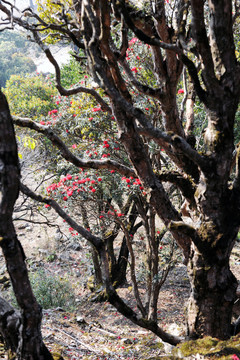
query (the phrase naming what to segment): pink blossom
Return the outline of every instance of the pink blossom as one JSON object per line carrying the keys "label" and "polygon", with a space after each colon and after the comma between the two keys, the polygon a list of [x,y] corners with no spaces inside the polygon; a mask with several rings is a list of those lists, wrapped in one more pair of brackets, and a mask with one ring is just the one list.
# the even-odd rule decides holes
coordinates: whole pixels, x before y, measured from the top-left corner
{"label": "pink blossom", "polygon": [[137,68],[135,67],[134,67],[130,70],[136,73],[138,72]]}
{"label": "pink blossom", "polygon": [[76,149],[77,147],[76,143],[75,145],[74,143],[72,146],[73,149]]}
{"label": "pink blossom", "polygon": [[57,114],[58,110],[56,109],[54,109],[50,111],[49,110],[48,115]]}
{"label": "pink blossom", "polygon": [[95,112],[102,110],[101,109],[101,107],[95,107],[97,108],[92,108],[92,111]]}
{"label": "pink blossom", "polygon": [[133,37],[129,42],[129,44],[134,44],[139,40],[135,37]]}
{"label": "pink blossom", "polygon": [[179,89],[178,92],[178,94],[183,94],[184,92],[184,90],[183,89]]}

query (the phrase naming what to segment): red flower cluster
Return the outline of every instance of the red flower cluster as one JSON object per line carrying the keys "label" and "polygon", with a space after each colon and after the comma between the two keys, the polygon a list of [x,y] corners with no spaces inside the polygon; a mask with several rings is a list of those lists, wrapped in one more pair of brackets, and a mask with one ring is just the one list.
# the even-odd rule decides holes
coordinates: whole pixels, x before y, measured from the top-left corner
{"label": "red flower cluster", "polygon": [[[53,193],[55,196],[57,189],[63,196],[62,200],[66,201],[76,193],[89,191],[89,192],[94,193],[96,192],[96,188],[91,185],[95,185],[99,186],[97,184],[102,181],[102,178],[97,178],[97,180],[92,179],[88,177],[87,177],[80,179],[77,175],[73,180],[73,176],[71,174],[67,174],[65,177],[61,178],[61,179],[58,183],[54,183],[50,185],[46,188],[47,192],[49,195]],[[80,186],[88,183],[92,184],[88,187]]]}
{"label": "red flower cluster", "polygon": [[58,110],[56,109],[54,109],[48,112],[49,117],[50,116],[54,114],[57,114],[58,112]]}
{"label": "red flower cluster", "polygon": [[129,41],[129,45],[134,44],[138,41],[138,38],[134,37]]}
{"label": "red flower cluster", "polygon": [[233,360],[240,360],[238,356],[235,354],[233,354],[232,357]]}
{"label": "red flower cluster", "polygon": [[92,112],[97,112],[102,110],[101,107],[95,107],[97,108],[92,108]]}
{"label": "red flower cluster", "polygon": [[127,187],[131,187],[131,185],[135,185],[139,186],[139,189],[142,190],[145,188],[143,187],[141,182],[138,178],[134,179],[133,177],[128,178],[124,177],[122,177],[122,181],[124,181],[125,180],[128,185],[127,186]]}

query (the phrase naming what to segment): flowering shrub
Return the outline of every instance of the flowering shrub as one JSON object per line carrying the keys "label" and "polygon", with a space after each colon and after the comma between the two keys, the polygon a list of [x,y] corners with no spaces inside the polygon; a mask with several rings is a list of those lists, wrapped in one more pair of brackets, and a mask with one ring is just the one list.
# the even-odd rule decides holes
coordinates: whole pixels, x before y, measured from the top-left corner
{"label": "flowering shrub", "polygon": [[[96,233],[100,233],[103,225],[108,226],[119,217],[123,217],[124,213],[123,209],[124,197],[135,194],[143,194],[143,187],[139,179],[131,177],[130,178],[122,177],[116,172],[107,170],[101,171],[101,177],[99,172],[79,170],[80,171],[60,177],[58,181],[47,186],[46,191],[47,195],[58,200],[61,203],[65,202],[69,212],[78,212],[77,205],[79,202],[84,201],[85,206],[88,206],[90,216],[92,217],[91,226]],[[109,204],[109,199],[113,199],[113,203]],[[106,207],[108,203],[110,207]],[[74,236],[79,234],[74,233]],[[102,209],[101,211],[99,205]]]}

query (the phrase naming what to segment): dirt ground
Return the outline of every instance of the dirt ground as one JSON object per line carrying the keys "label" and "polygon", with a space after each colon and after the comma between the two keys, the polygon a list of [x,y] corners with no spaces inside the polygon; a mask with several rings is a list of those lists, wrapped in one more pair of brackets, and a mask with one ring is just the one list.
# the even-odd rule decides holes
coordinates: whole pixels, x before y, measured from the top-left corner
{"label": "dirt ground", "polygon": [[[168,356],[173,348],[169,345],[161,342],[155,335],[136,326],[122,316],[109,303],[98,303],[90,301],[90,292],[85,284],[90,273],[87,255],[89,250],[87,244],[84,240],[81,246],[76,247],[76,243],[70,239],[66,225],[52,213],[47,214],[61,227],[63,234],[55,227],[48,228],[44,222],[46,214],[44,209],[42,217],[32,217],[32,221],[37,223],[26,223],[20,220],[16,220],[15,224],[19,239],[26,253],[28,265],[30,272],[43,267],[48,273],[70,280],[74,290],[76,299],[76,305],[74,311],[68,312],[63,308],[44,309],[42,331],[45,343],[53,353],[61,354],[64,359],[92,359],[96,360],[105,359],[111,360],[118,359],[140,359],[144,360],[157,359]],[[180,261],[171,271],[160,292],[158,316],[159,323],[164,329],[177,335],[185,336],[185,309],[190,290],[185,266]],[[240,280],[240,242],[236,243],[231,259],[231,268],[236,277]],[[120,295],[128,302],[134,304],[132,289],[129,285],[118,290]],[[5,274],[4,256],[0,255],[0,276]],[[6,294],[6,290],[2,290],[2,295]]]}

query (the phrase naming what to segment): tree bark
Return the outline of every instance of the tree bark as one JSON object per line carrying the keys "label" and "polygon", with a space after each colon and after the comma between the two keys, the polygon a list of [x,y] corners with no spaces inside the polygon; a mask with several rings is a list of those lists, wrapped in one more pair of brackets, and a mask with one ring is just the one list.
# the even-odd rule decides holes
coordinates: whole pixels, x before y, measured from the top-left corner
{"label": "tree bark", "polygon": [[11,334],[6,337],[6,332],[3,328],[2,335],[6,343],[12,351],[17,353],[17,359],[22,360],[52,360],[52,356],[43,343],[41,332],[41,327],[42,311],[36,300],[32,291],[25,262],[25,255],[21,244],[17,238],[14,227],[12,217],[14,205],[19,193],[20,174],[17,147],[12,120],[5,96],[0,91],[0,189],[1,193],[0,204],[0,243],[5,259],[8,272],[10,276],[13,288],[16,298],[21,310],[21,324],[18,328],[13,321]]}
{"label": "tree bark", "polygon": [[203,257],[196,249],[192,249],[192,253],[190,257],[188,268],[191,286],[191,293],[188,305],[188,317],[187,322],[188,330],[188,334],[191,339],[194,339],[205,336],[209,336],[216,337],[220,339],[228,339],[232,334],[232,328],[231,323],[233,306],[236,296],[237,281],[235,277],[232,273],[229,267],[229,259],[227,258],[210,265],[207,265]]}

